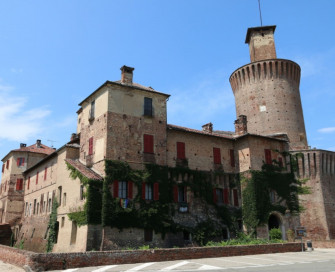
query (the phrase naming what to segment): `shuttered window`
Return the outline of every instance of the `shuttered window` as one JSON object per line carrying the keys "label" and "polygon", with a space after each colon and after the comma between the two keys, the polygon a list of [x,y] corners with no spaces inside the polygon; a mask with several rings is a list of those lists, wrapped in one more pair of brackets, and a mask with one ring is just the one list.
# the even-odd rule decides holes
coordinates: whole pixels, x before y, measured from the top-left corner
{"label": "shuttered window", "polygon": [[24,165],[25,158],[17,158],[17,166],[19,167]]}
{"label": "shuttered window", "polygon": [[47,178],[47,167],[45,167],[44,178],[44,182]]}
{"label": "shuttered window", "polygon": [[223,190],[224,196],[224,202],[225,204],[229,204],[229,192],[228,188],[226,188]]}
{"label": "shuttered window", "polygon": [[213,151],[214,164],[221,164],[221,153],[220,148],[215,148],[214,146]]}
{"label": "shuttered window", "polygon": [[4,173],[5,164],[3,164],[2,167],[2,173]]}
{"label": "shuttered window", "polygon": [[89,146],[88,155],[93,155],[93,137],[89,138]]}
{"label": "shuttered window", "polygon": [[153,135],[144,134],[143,136],[144,144],[144,153],[154,153],[154,139]]}
{"label": "shuttered window", "polygon": [[152,98],[144,97],[144,115],[147,116],[152,116]]}
{"label": "shuttered window", "polygon": [[23,190],[23,179],[17,179],[16,186],[16,190],[18,191]]}
{"label": "shuttered window", "polygon": [[7,160],[6,163],[6,169],[10,168],[9,167],[9,160]]}
{"label": "shuttered window", "polygon": [[266,149],[264,150],[265,154],[265,163],[268,164],[272,164],[271,150],[270,149]]}
{"label": "shuttered window", "polygon": [[183,142],[177,142],[177,159],[184,159],[186,158],[185,153],[185,143]]}
{"label": "shuttered window", "polygon": [[39,172],[37,172],[36,175],[36,184],[38,184]]}
{"label": "shuttered window", "polygon": [[27,190],[29,190],[30,186],[30,177],[28,177]]}

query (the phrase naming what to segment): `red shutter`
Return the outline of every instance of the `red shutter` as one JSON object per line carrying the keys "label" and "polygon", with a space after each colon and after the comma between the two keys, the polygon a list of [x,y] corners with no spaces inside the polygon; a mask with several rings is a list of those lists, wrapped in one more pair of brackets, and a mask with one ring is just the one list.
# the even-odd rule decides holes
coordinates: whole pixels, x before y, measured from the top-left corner
{"label": "red shutter", "polygon": [[133,182],[132,181],[128,181],[128,199],[132,199],[133,197]]}
{"label": "red shutter", "polygon": [[154,153],[154,139],[153,135],[144,134],[143,136],[144,142],[144,153]]}
{"label": "red shutter", "polygon": [[9,160],[7,160],[6,165],[6,169],[10,168],[9,167]]}
{"label": "red shutter", "polygon": [[22,158],[22,166],[24,166],[25,160],[25,158]]}
{"label": "red shutter", "polygon": [[142,199],[145,200],[145,190],[146,186],[145,182],[142,182]]}
{"label": "red shutter", "polygon": [[279,157],[278,160],[279,166],[282,167],[283,167],[283,161],[282,157]]}
{"label": "red shutter", "polygon": [[20,190],[19,189],[20,183],[20,179],[17,179],[16,186],[16,191]]}
{"label": "red shutter", "polygon": [[20,158],[17,158],[17,166],[20,166]]}
{"label": "red shutter", "polygon": [[37,171],[36,178],[36,184],[38,184],[39,171],[38,173]]}
{"label": "red shutter", "polygon": [[174,185],[173,190],[173,196],[174,202],[176,202],[177,204],[178,200],[178,186],[176,185]]}
{"label": "red shutter", "polygon": [[239,206],[238,199],[238,193],[237,189],[233,189],[234,204],[234,206]]}
{"label": "red shutter", "polygon": [[265,152],[265,163],[268,164],[272,164],[271,150],[270,149],[266,149],[264,150]]}
{"label": "red shutter", "polygon": [[185,153],[185,143],[183,142],[177,142],[177,159],[184,159],[186,158]]}
{"label": "red shutter", "polygon": [[44,180],[46,180],[47,176],[47,167],[45,167]]}
{"label": "red shutter", "polygon": [[214,164],[221,164],[221,155],[220,148],[213,148],[213,154],[214,160]]}
{"label": "red shutter", "polygon": [[158,199],[159,201],[159,182],[158,184],[157,182],[153,184],[153,192],[154,190],[153,200],[157,201]]}
{"label": "red shutter", "polygon": [[230,149],[229,153],[230,151],[230,163],[232,167],[235,167],[235,161],[234,150],[232,149]]}
{"label": "red shutter", "polygon": [[216,188],[214,188],[213,191],[213,202],[216,203],[217,203],[217,199]]}
{"label": "red shutter", "polygon": [[117,180],[115,180],[113,184],[113,194],[114,198],[117,198],[118,196],[119,186],[117,185],[119,185]]}
{"label": "red shutter", "polygon": [[93,137],[92,137],[90,138],[89,139],[89,148],[88,155],[92,155],[93,153]]}
{"label": "red shutter", "polygon": [[224,191],[224,202],[225,204],[229,204],[229,193],[228,188],[224,188],[223,193]]}

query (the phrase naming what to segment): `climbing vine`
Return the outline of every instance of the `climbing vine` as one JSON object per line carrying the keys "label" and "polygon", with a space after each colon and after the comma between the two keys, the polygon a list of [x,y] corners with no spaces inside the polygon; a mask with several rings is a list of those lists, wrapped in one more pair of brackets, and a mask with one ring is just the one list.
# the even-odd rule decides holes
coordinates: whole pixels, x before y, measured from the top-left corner
{"label": "climbing vine", "polygon": [[57,231],[58,226],[57,221],[57,213],[58,203],[55,198],[53,201],[51,214],[50,214],[48,226],[48,231],[47,246],[46,250],[47,252],[51,252],[55,243],[57,239]]}
{"label": "climbing vine", "polygon": [[[310,190],[308,187],[304,186],[305,181],[297,179],[294,174],[295,164],[294,158],[291,158],[290,163],[290,171],[288,172],[285,167],[281,166],[275,159],[272,164],[264,164],[261,171],[254,170],[241,174],[242,195],[243,203],[242,215],[244,224],[247,228],[248,233],[256,234],[256,227],[267,222],[270,212],[277,211],[284,214],[287,209],[293,214],[301,212],[303,208],[299,205],[298,194],[308,194]],[[271,191],[276,194],[277,200],[273,203],[271,202],[270,195]]]}

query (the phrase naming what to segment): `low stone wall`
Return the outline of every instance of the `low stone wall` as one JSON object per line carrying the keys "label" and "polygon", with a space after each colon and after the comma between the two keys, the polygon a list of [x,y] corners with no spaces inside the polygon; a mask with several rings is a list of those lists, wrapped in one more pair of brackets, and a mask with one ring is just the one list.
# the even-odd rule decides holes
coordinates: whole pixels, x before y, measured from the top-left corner
{"label": "low stone wall", "polygon": [[317,241],[319,240],[313,241],[312,239],[312,244],[313,248],[335,248],[335,240],[321,240]]}
{"label": "low stone wall", "polygon": [[174,260],[219,257],[246,255],[287,252],[296,252],[301,251],[301,247],[300,243],[286,243],[282,244],[258,245],[238,246],[216,247],[199,247],[187,248],[165,249],[140,250],[118,251],[91,252],[69,253],[47,253],[43,254],[30,252],[0,245],[0,260],[22,267],[25,265],[29,266],[32,271],[36,271],[59,270],[71,268],[117,264],[148,262],[154,262]]}

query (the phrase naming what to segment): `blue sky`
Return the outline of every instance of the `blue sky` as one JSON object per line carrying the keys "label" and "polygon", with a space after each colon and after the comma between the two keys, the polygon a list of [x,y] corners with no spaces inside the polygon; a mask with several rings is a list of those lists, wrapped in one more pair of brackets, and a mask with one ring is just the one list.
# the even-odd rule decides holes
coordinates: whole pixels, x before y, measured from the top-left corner
{"label": "blue sky", "polygon": [[[58,148],[68,141],[72,132],[76,132],[76,113],[79,103],[105,81],[120,79],[120,67],[124,65],[135,67],[134,81],[171,95],[168,104],[168,123],[199,129],[207,122],[212,122],[215,130],[234,130],[235,111],[234,98],[228,80],[234,70],[250,61],[248,47],[244,42],[247,28],[260,25],[257,0],[198,0],[87,1],[62,0],[54,1],[19,1],[13,0],[0,2],[0,158],[4,157],[11,149],[18,148],[20,142],[32,144],[39,138],[45,144]],[[262,0],[263,25],[277,25],[275,36],[277,56],[297,62],[302,67],[301,94],[309,145],[317,148],[335,150],[335,112],[334,108],[335,90],[335,50],[334,19],[335,1]]]}

